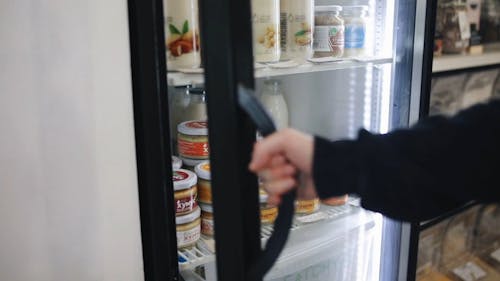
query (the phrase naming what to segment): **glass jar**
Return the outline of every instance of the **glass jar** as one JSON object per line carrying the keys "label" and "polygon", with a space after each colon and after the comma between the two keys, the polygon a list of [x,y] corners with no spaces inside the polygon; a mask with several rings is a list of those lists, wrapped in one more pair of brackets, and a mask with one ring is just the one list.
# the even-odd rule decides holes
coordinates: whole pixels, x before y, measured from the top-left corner
{"label": "glass jar", "polygon": [[182,114],[181,121],[198,120],[207,120],[206,94],[205,89],[200,87],[192,87],[187,89],[188,93],[189,101],[187,105],[184,109]]}
{"label": "glass jar", "polygon": [[315,9],[315,21],[313,46],[314,52],[314,57],[335,57],[337,58],[342,56],[344,51],[344,29],[345,31],[344,21],[340,15],[342,8],[341,6],[332,5],[330,6],[317,6]]}
{"label": "glass jar", "polygon": [[188,166],[194,166],[199,163],[209,158],[208,129],[208,125],[206,121],[202,120],[194,120],[190,121],[183,122],[178,125],[178,148],[179,154],[184,164]]}
{"label": "glass jar", "polygon": [[257,62],[275,62],[279,61],[281,52],[280,47],[279,29],[280,19],[280,0],[251,0],[252,8],[252,21],[253,43],[254,60]]}
{"label": "glass jar", "polygon": [[201,232],[202,234],[207,236],[212,237],[214,236],[214,224],[213,209],[212,205],[208,204],[200,204],[201,210]]}
{"label": "glass jar", "polygon": [[319,200],[320,199],[316,198],[315,199],[307,200],[296,200],[295,205],[295,212],[298,214],[311,214],[319,210]]}
{"label": "glass jar", "polygon": [[166,19],[165,24],[167,59],[167,65],[168,69],[173,70],[184,68],[195,68],[199,67],[201,62],[200,49],[199,27],[198,18],[198,0],[185,0],[181,1],[175,0],[165,0]]}
{"label": "glass jar", "polygon": [[442,49],[443,53],[455,54],[464,53],[469,45],[470,33],[470,28],[467,17],[467,8],[465,4],[460,1],[441,1],[438,6],[438,13],[439,17],[437,25],[441,30],[441,34],[443,38],[443,44]]}
{"label": "glass jar", "polygon": [[176,215],[184,215],[193,212],[197,206],[197,176],[192,172],[187,170],[181,169],[177,169],[173,171],[172,179],[174,190],[174,200]]}
{"label": "glass jar", "polygon": [[196,207],[195,211],[189,214],[181,216],[176,216],[176,227],[177,245],[179,249],[188,248],[193,247],[199,239],[201,234],[200,208]]}
{"label": "glass jar", "polygon": [[342,15],[344,20],[345,30],[345,36],[344,53],[344,57],[361,57],[366,55],[366,29],[367,21],[366,17],[368,12],[368,6],[360,5],[356,6],[344,6],[342,11]]}
{"label": "glass jar", "polygon": [[300,63],[312,57],[313,52],[312,45],[312,40],[314,20],[314,0],[281,0],[280,4],[281,16],[280,21],[281,55],[281,59],[292,59]]}
{"label": "glass jar", "polygon": [[278,213],[278,207],[267,203],[268,196],[266,192],[260,188],[259,192],[260,208],[260,216],[261,224],[272,224],[276,220]]}
{"label": "glass jar", "polygon": [[177,147],[177,126],[184,121],[188,121],[183,119],[183,117],[185,110],[189,103],[189,88],[191,88],[191,84],[186,86],[169,87],[168,91],[169,95],[169,108],[171,136],[171,142],[172,150],[173,154],[178,154]]}
{"label": "glass jar", "polygon": [[212,204],[212,195],[211,180],[210,165],[209,161],[205,161],[195,166],[195,173],[197,174],[198,178],[198,190],[199,192],[198,201],[202,203],[208,204]]}
{"label": "glass jar", "polygon": [[280,129],[288,127],[288,119],[289,121],[288,108],[286,102],[284,98],[283,91],[279,80],[270,79],[265,81],[264,82],[263,90],[260,96],[260,100],[265,108],[271,116],[277,128]]}

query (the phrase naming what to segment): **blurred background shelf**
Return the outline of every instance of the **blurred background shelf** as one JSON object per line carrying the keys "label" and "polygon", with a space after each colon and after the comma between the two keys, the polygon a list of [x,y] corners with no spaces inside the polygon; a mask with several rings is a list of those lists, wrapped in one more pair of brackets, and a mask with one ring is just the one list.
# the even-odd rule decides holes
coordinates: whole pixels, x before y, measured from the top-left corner
{"label": "blurred background shelf", "polygon": [[500,50],[493,51],[486,51],[485,53],[478,55],[468,55],[470,54],[462,55],[444,55],[439,57],[435,57],[433,61],[433,65],[432,69],[433,73],[445,72],[450,71],[472,68],[494,65],[500,64]]}

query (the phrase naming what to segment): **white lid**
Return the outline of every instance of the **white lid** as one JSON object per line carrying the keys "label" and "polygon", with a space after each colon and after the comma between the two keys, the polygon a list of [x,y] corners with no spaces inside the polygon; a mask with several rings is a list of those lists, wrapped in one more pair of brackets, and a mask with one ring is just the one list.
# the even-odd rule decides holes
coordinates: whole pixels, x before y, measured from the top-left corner
{"label": "white lid", "polygon": [[196,174],[188,170],[182,169],[175,169],[174,171],[173,169],[172,179],[174,187],[174,190],[182,190],[190,188],[195,185],[196,185],[197,181],[197,177]]}
{"label": "white lid", "polygon": [[199,206],[200,206],[202,211],[204,212],[213,213],[213,208],[211,204],[206,204],[200,203]]}
{"label": "white lid", "polygon": [[199,177],[206,180],[210,180],[211,178],[210,166],[210,162],[209,161],[205,161],[196,165],[195,170],[195,172],[197,175]]}
{"label": "white lid", "polygon": [[172,156],[172,169],[180,169],[182,165],[182,160],[179,158],[175,156]]}
{"label": "white lid", "polygon": [[329,5],[327,6],[317,6],[315,7],[315,11],[324,12],[334,11],[338,11],[338,12],[342,11],[342,7],[337,5]]}
{"label": "white lid", "polygon": [[192,135],[201,136],[208,135],[208,124],[206,120],[190,120],[192,121],[187,121],[180,123],[177,127],[178,132],[182,134],[188,135]]}
{"label": "white lid", "polygon": [[354,5],[352,6],[343,6],[343,12],[358,11],[368,11],[368,6],[364,5]]}
{"label": "white lid", "polygon": [[194,167],[199,164],[208,160],[204,159],[194,159],[181,157],[183,164],[187,166]]}
{"label": "white lid", "polygon": [[199,207],[197,206],[194,210],[194,211],[188,214],[180,216],[176,216],[175,220],[177,225],[179,225],[189,223],[195,220],[200,217],[201,212]]}

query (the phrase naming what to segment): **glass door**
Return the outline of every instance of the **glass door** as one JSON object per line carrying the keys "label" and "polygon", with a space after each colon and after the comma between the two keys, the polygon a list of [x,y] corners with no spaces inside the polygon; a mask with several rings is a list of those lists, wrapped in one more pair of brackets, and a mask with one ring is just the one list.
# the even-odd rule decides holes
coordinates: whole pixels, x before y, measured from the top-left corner
{"label": "glass door", "polygon": [[[142,120],[145,131],[153,130],[156,134],[147,136],[141,149],[154,160],[142,164],[145,173],[155,171],[157,189],[144,179],[149,189],[141,191],[147,200],[141,203],[145,262],[149,252],[153,266],[161,273],[160,263],[166,262],[170,265],[165,276],[190,280],[255,280],[246,275],[261,257],[262,249],[274,231],[273,222],[276,217],[276,207],[264,204],[266,194],[259,188],[259,179],[247,169],[256,133],[253,123],[238,105],[237,92],[239,87],[251,89],[270,113],[279,127],[292,127],[305,132],[333,140],[355,138],[360,127],[378,133],[385,133],[394,128],[408,125],[414,111],[418,109],[423,57],[426,1],[363,0],[357,1],[324,0],[308,1],[289,0],[209,1],[185,0],[165,0],[136,5],[150,12],[151,18],[140,16],[155,34],[139,27],[134,35],[140,39],[136,48],[149,44],[136,63],[150,68],[136,75],[158,88],[145,88],[135,104],[144,106],[138,114],[150,117]],[[289,238],[284,250],[263,280],[368,280],[391,279],[404,275],[404,250],[403,227],[376,213],[364,210],[355,194],[350,194],[329,202],[312,201],[297,201]],[[148,97],[147,89],[156,94]],[[145,55],[146,49],[155,51]]]}

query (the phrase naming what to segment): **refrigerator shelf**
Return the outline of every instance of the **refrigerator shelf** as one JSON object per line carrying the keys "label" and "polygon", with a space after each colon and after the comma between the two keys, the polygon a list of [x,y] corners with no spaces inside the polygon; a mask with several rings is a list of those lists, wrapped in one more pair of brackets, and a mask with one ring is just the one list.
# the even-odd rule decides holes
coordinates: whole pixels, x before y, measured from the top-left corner
{"label": "refrigerator shelf", "polygon": [[435,57],[433,61],[432,72],[435,73],[451,71],[465,69],[495,65],[500,64],[500,50],[486,52],[479,55],[469,55],[471,54],[463,55],[462,54],[456,55],[444,55],[439,57]]}
{"label": "refrigerator shelf", "polygon": [[[255,64],[255,78],[265,78],[290,75],[311,73],[328,71],[351,68],[364,67],[368,65],[392,63],[393,59],[389,57],[373,57],[375,58],[345,59],[328,62],[315,63],[309,62],[299,65],[291,64],[287,62],[283,62],[271,64]],[[167,77],[168,84],[171,86],[181,86],[193,84],[202,84],[204,81],[203,72],[198,70],[196,71],[188,71],[168,72]]]}
{"label": "refrigerator shelf", "polygon": [[205,248],[203,244],[203,240],[201,240],[196,246],[190,249],[182,249],[178,250],[179,267],[180,271],[191,270],[198,266],[206,264],[215,261],[215,255],[209,250]]}

